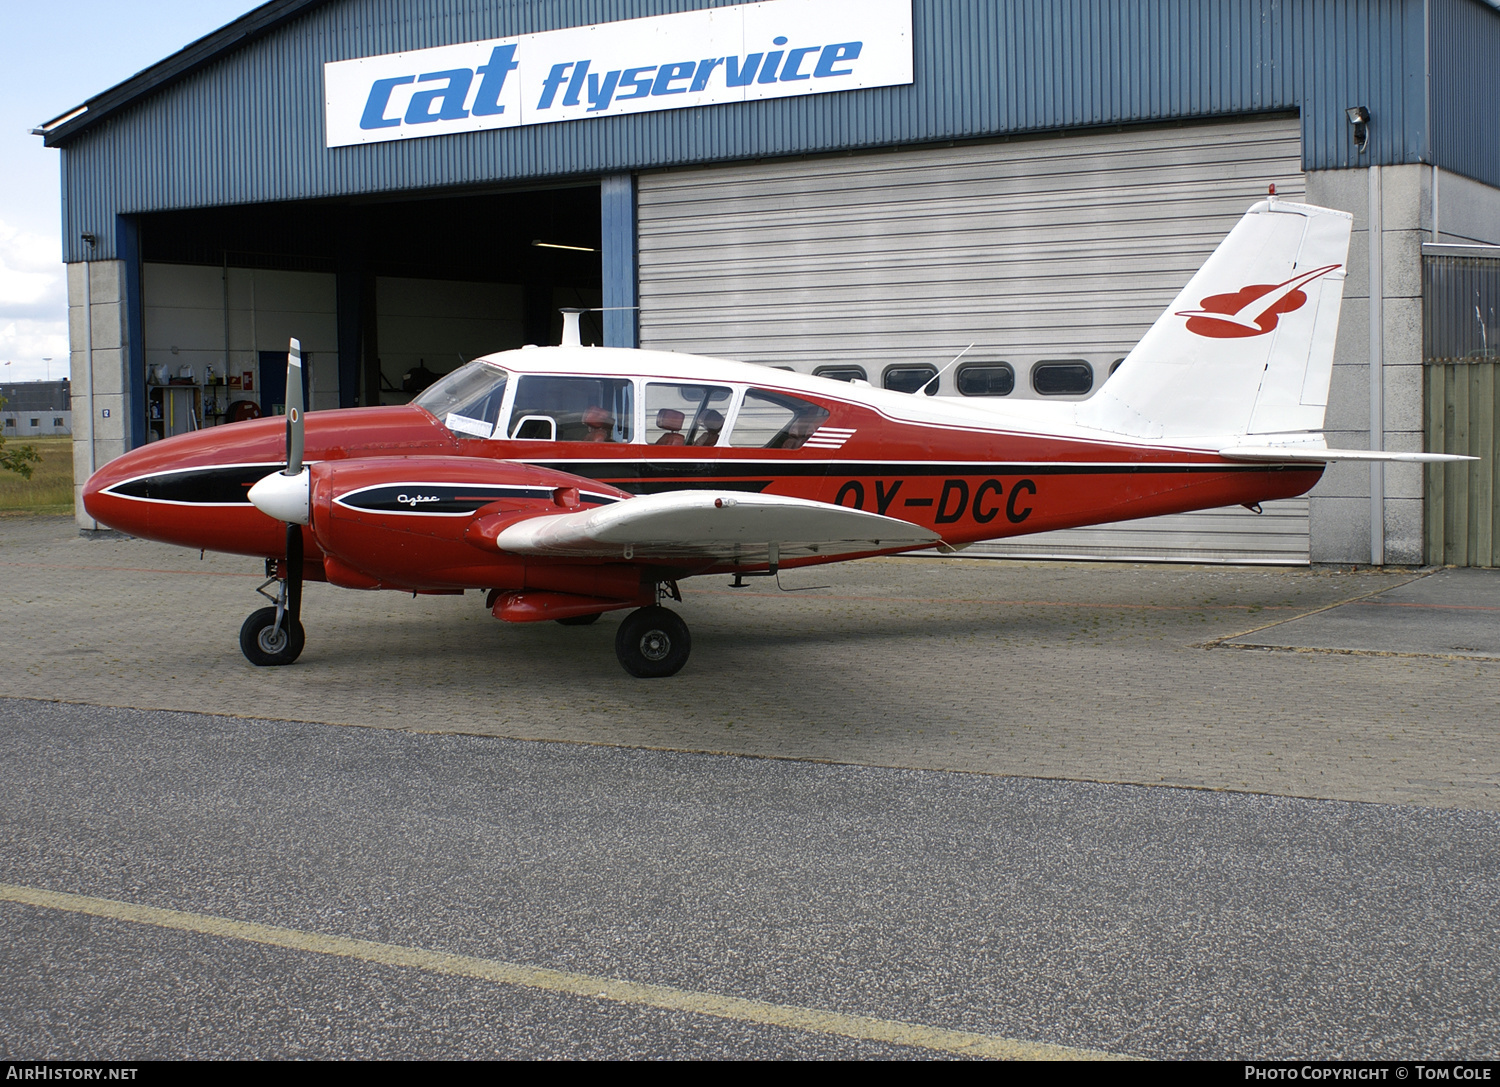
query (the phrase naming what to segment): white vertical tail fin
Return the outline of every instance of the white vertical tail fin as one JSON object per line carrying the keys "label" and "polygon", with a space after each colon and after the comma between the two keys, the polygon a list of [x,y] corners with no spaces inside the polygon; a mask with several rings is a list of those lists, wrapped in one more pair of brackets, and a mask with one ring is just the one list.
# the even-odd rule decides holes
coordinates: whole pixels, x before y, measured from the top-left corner
{"label": "white vertical tail fin", "polygon": [[1076,420],[1082,425],[1134,437],[1176,439],[1321,431],[1326,408],[1352,222],[1346,212],[1277,200],[1273,197],[1251,208],[1093,398],[1078,405]]}

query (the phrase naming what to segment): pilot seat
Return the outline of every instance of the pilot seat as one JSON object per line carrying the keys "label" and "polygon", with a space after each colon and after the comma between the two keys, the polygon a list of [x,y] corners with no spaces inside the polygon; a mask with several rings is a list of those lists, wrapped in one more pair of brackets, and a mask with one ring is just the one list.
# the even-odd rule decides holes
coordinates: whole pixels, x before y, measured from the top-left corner
{"label": "pilot seat", "polygon": [[656,426],[665,432],[657,440],[654,444],[666,446],[686,445],[686,438],[681,432],[685,420],[684,413],[678,409],[663,408],[658,411],[656,419]]}

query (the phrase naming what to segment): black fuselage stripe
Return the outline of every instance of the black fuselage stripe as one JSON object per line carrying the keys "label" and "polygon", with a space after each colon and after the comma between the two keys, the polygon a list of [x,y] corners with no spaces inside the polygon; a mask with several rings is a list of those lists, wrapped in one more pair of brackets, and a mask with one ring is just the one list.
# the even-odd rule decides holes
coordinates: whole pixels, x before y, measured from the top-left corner
{"label": "black fuselage stripe", "polygon": [[[1054,462],[906,462],[686,461],[682,462],[609,460],[596,462],[528,462],[534,466],[613,484],[629,491],[653,493],[681,489],[711,489],[721,480],[723,489],[763,491],[779,477],[816,478],[907,477],[1174,475],[1322,471],[1323,465],[1266,463],[1240,464],[1167,463],[1101,464]],[[273,465],[179,470],[128,481],[107,488],[107,492],[125,497],[181,503],[248,504],[248,487],[277,468]],[[538,496],[551,489],[495,486],[496,497]],[[441,485],[481,492],[492,489],[483,484]],[[360,489],[415,486],[399,483]],[[601,494],[599,502],[614,501]]]}
{"label": "black fuselage stripe", "polygon": [[1179,463],[1091,464],[1020,462],[1007,463],[937,462],[830,462],[798,463],[778,461],[698,463],[665,469],[660,462],[648,465],[627,461],[601,462],[538,462],[535,466],[609,482],[620,480],[646,480],[661,483],[687,478],[800,477],[987,476],[1196,474],[1318,470],[1322,465],[1278,464],[1183,464]]}
{"label": "black fuselage stripe", "polygon": [[124,481],[106,488],[105,492],[123,497],[182,503],[249,504],[248,489],[256,482],[277,470],[284,470],[285,465],[241,465],[198,470],[188,469]]}

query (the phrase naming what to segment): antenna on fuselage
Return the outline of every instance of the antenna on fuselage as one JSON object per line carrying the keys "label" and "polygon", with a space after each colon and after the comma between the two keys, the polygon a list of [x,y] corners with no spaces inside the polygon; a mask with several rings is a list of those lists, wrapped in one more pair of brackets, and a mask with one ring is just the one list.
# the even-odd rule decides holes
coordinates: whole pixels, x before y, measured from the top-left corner
{"label": "antenna on fuselage", "polygon": [[937,381],[941,378],[942,374],[946,372],[970,350],[976,345],[972,342],[956,356],[928,381],[916,390],[916,394],[924,393],[928,386]]}
{"label": "antenna on fuselage", "polygon": [[639,306],[613,306],[611,307],[566,307],[559,309],[563,316],[563,327],[560,346],[567,347],[581,347],[580,316],[585,313],[599,313],[624,310],[638,310]]}

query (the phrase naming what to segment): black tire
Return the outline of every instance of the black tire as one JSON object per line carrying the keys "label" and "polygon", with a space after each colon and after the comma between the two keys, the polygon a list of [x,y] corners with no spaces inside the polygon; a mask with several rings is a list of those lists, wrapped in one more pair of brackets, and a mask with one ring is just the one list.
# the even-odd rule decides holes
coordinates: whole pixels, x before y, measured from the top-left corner
{"label": "black tire", "polygon": [[618,630],[615,643],[617,657],[627,672],[638,678],[659,678],[674,675],[685,665],[691,650],[691,639],[686,623],[671,610],[657,605],[633,611],[622,623]]}
{"label": "black tire", "polygon": [[601,616],[602,612],[596,612],[587,614],[567,617],[555,620],[558,624],[566,626],[583,626],[591,624],[597,621]]}
{"label": "black tire", "polygon": [[240,646],[245,657],[253,664],[259,666],[273,666],[288,665],[297,660],[305,645],[305,632],[300,621],[284,618],[281,629],[273,637],[276,615],[276,607],[265,607],[251,614],[243,624],[240,633]]}

